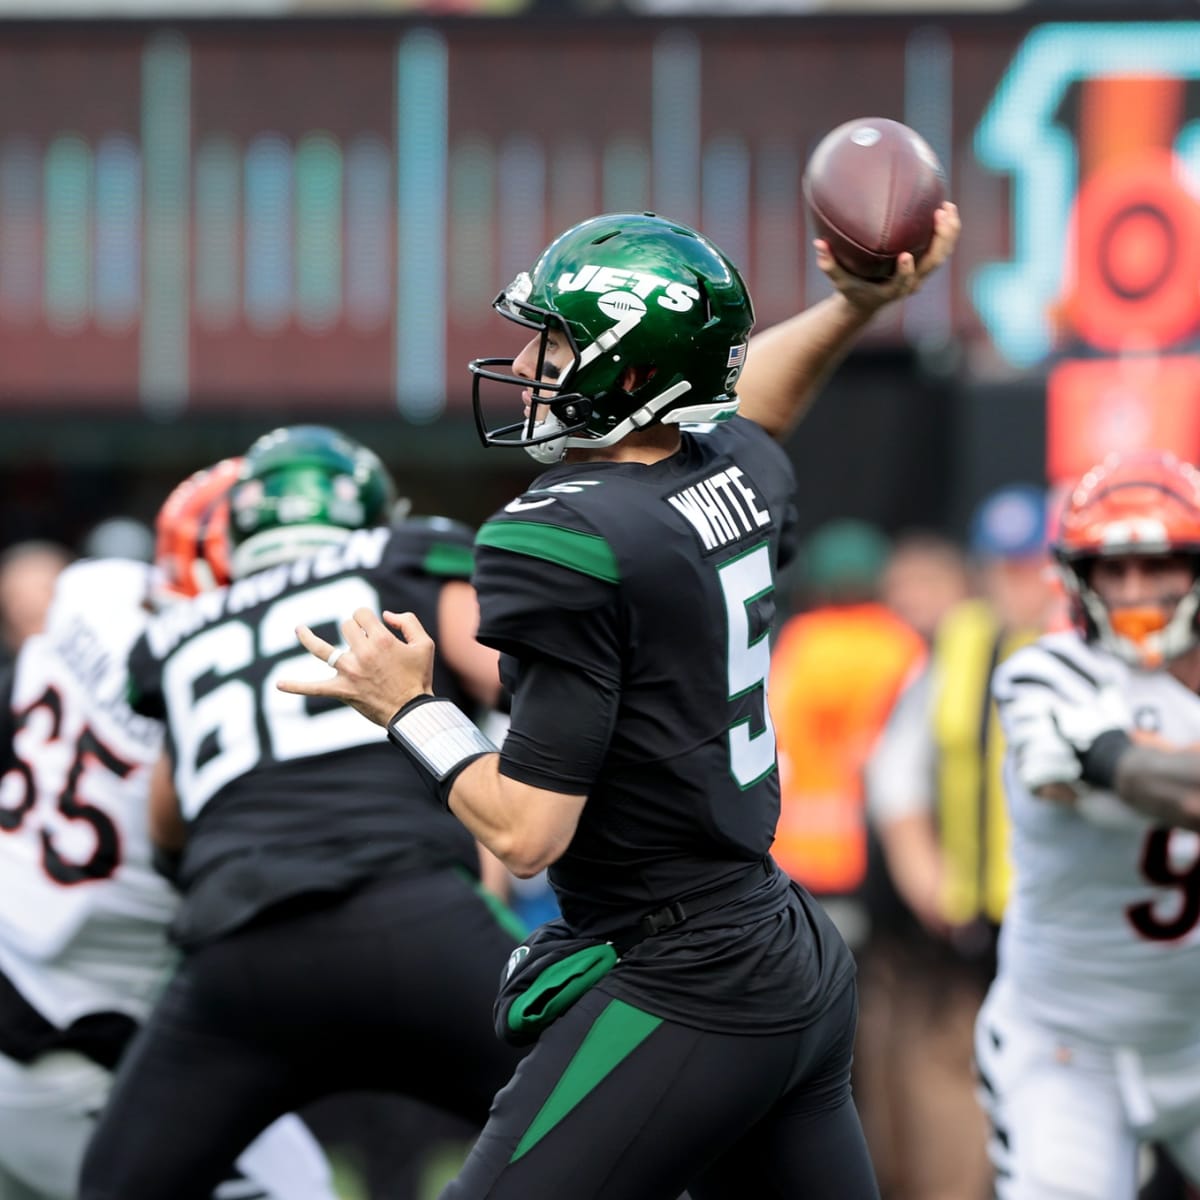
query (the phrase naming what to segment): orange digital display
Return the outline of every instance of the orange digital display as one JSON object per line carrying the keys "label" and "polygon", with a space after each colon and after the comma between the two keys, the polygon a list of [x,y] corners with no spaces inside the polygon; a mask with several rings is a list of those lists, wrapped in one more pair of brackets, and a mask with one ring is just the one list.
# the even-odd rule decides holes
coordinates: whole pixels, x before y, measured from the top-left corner
{"label": "orange digital display", "polygon": [[1170,450],[1191,462],[1200,458],[1200,357],[1185,355],[1063,361],[1049,374],[1047,401],[1047,475],[1052,483],[1072,483],[1111,451],[1155,448]]}

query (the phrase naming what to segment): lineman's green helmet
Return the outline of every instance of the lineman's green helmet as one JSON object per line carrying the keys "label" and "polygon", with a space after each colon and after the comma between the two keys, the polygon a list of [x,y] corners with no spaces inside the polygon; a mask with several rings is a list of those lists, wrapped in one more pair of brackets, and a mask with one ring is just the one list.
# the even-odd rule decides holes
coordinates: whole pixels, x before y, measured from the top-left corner
{"label": "lineman's green helmet", "polygon": [[575,360],[554,382],[542,384],[525,420],[491,427],[484,416],[480,385],[484,379],[529,388],[531,380],[513,374],[514,359],[492,358],[473,360],[475,418],[484,445],[522,446],[540,462],[557,462],[568,447],[603,447],[655,422],[713,421],[733,415],[738,403],[735,390],[754,317],[750,297],[736,267],[710,242],[690,228],[649,213],[598,216],[567,230],[545,250],[531,272],[521,274],[493,303],[500,315],[540,333],[539,374],[551,330],[564,334]]}
{"label": "lineman's green helmet", "polygon": [[343,543],[353,530],[388,522],[396,495],[388,469],[371,450],[336,430],[314,424],[282,427],[260,437],[247,452],[241,473],[230,494],[231,575],[236,578]]}

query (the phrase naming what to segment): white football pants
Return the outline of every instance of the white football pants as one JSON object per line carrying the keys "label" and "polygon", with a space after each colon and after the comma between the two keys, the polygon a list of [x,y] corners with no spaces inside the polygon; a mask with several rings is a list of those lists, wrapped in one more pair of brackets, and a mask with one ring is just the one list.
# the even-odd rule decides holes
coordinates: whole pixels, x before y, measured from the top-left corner
{"label": "white football pants", "polygon": [[1113,1047],[1039,1023],[1021,1011],[1007,982],[998,980],[989,993],[976,1024],[976,1057],[980,1079],[979,1096],[992,1125],[988,1152],[996,1172],[996,1200],[1136,1200],[1140,1148],[1143,1142],[1157,1141],[1193,1183],[1200,1183],[1200,1027],[1195,1042],[1163,1048]]}

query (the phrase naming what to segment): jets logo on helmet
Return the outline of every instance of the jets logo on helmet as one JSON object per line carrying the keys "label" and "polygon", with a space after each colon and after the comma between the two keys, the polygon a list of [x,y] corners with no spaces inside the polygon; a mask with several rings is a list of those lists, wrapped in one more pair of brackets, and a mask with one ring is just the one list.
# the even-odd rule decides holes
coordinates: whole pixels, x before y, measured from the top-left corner
{"label": "jets logo on helmet", "polygon": [[664,293],[655,299],[659,306],[677,312],[688,312],[700,298],[699,289],[682,282],[668,280],[654,274],[633,270],[622,270],[588,263],[577,272],[565,272],[558,279],[556,289],[560,292],[584,291],[602,294],[599,302],[603,310],[605,300],[615,296],[623,296],[643,314],[646,310],[646,302],[657,290]]}
{"label": "jets logo on helmet", "polygon": [[[1069,599],[1072,620],[1081,633],[1135,666],[1154,667],[1183,654],[1200,642],[1200,583],[1195,580],[1200,571],[1200,471],[1167,452],[1135,452],[1112,455],[1082,479],[1069,497],[1062,516],[1058,541],[1054,548]],[[1090,583],[1091,569],[1098,558],[1120,556],[1181,556],[1193,559],[1193,584],[1184,596],[1164,597],[1162,604],[1119,607],[1105,604]]]}
{"label": "jets logo on helmet", "polygon": [[236,578],[344,543],[353,530],[387,522],[395,500],[395,488],[387,469],[372,451],[339,431],[322,426],[302,425],[279,428],[259,438],[247,453],[241,475],[232,492],[232,576]]}
{"label": "jets logo on helmet", "polygon": [[[604,448],[651,424],[723,420],[737,412],[734,388],[741,363],[730,361],[731,348],[745,345],[754,320],[750,298],[735,266],[696,231],[651,213],[608,215],[587,220],[564,233],[545,250],[532,270],[519,276],[492,304],[503,317],[540,335],[536,397],[524,420],[492,424],[484,413],[484,382],[527,388],[531,381],[514,373],[515,358],[485,358],[472,361],[474,411],[480,438],[486,446],[521,446],[541,463],[557,462],[570,447]],[[551,333],[562,337],[570,353],[570,362],[553,381],[541,373]]]}

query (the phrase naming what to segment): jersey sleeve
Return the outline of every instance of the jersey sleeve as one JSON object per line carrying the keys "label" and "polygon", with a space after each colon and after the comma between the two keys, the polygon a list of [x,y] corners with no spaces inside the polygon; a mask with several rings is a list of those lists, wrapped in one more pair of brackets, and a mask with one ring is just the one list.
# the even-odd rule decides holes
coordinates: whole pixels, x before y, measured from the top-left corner
{"label": "jersey sleeve", "polygon": [[438,580],[471,580],[474,564],[474,532],[464,524],[441,517],[408,518],[394,526],[384,558],[384,570],[422,575]]}
{"label": "jersey sleeve", "polygon": [[1080,644],[1045,638],[1016,652],[997,669],[992,687],[1008,750],[1014,762],[1017,778],[1031,793],[1048,784],[1067,784],[1080,787],[1081,766],[1073,747],[1064,738],[1055,719],[1055,711],[1068,706],[1094,704],[1106,681],[1081,651]]}
{"label": "jersey sleeve", "polygon": [[485,524],[477,535],[475,582],[481,612],[478,640],[521,661],[539,658],[554,659],[605,683],[620,682],[624,641],[618,601],[619,568],[613,548],[576,512],[561,502],[533,512],[502,513]]}
{"label": "jersey sleeve", "polygon": [[620,698],[619,683],[599,680],[557,660],[539,658],[522,667],[514,681],[511,719],[501,751],[500,771],[504,775],[533,786],[570,795],[587,795],[601,770],[616,721]]}
{"label": "jersey sleeve", "polygon": [[162,663],[153,653],[147,636],[143,634],[132,647],[127,664],[128,678],[126,697],[131,708],[140,715],[161,721],[167,718],[162,679]]}

